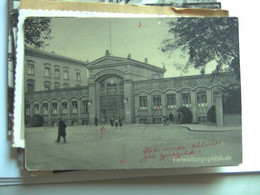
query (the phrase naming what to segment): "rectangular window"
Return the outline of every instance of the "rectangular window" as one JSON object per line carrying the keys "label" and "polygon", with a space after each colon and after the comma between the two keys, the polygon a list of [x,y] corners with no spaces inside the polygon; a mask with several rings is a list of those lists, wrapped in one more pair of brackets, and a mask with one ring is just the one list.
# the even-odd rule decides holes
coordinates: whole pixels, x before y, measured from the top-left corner
{"label": "rectangular window", "polygon": [[207,107],[207,98],[206,91],[200,91],[198,92],[197,93],[197,103],[198,107]]}
{"label": "rectangular window", "polygon": [[29,63],[28,66],[28,73],[27,71],[28,75],[34,75],[34,64]]}
{"label": "rectangular window", "polygon": [[44,82],[44,89],[46,90],[50,90],[51,88],[51,83],[49,82]]}
{"label": "rectangular window", "polygon": [[69,72],[66,70],[64,70],[63,74],[63,78],[64,80],[68,80],[69,78]]}
{"label": "rectangular window", "polygon": [[59,89],[60,87],[60,83],[55,82],[54,85],[54,89]]}
{"label": "rectangular window", "polygon": [[82,113],[88,113],[88,102],[84,100],[83,102],[82,100],[82,106],[83,108]]}
{"label": "rectangular window", "polygon": [[34,104],[34,114],[39,114],[39,104]]}
{"label": "rectangular window", "polygon": [[27,85],[27,92],[34,92],[34,82],[28,82]]}
{"label": "rectangular window", "polygon": [[73,101],[72,104],[72,113],[74,114],[78,113],[78,102],[77,101]]}
{"label": "rectangular window", "polygon": [[69,84],[68,83],[64,83],[63,86],[65,88],[69,88]]}
{"label": "rectangular window", "polygon": [[45,77],[50,77],[51,76],[51,72],[50,67],[45,67]]}
{"label": "rectangular window", "polygon": [[186,107],[191,107],[191,98],[190,93],[183,93],[182,96],[182,105]]}
{"label": "rectangular window", "polygon": [[76,72],[76,81],[81,81],[81,79],[80,72]]}
{"label": "rectangular window", "polygon": [[59,109],[57,109],[58,105],[57,103],[52,103],[52,114],[56,115],[57,114],[58,114],[57,110]]}
{"label": "rectangular window", "polygon": [[142,110],[147,110],[148,108],[147,100],[147,96],[140,96],[139,99],[139,109]]}
{"label": "rectangular window", "polygon": [[167,97],[167,107],[168,109],[172,109],[176,108],[176,98],[175,94],[168,94]]}
{"label": "rectangular window", "polygon": [[48,103],[43,103],[43,115],[48,115]]}
{"label": "rectangular window", "polygon": [[161,109],[161,96],[160,95],[157,95],[153,96],[153,101],[154,109],[157,110]]}
{"label": "rectangular window", "polygon": [[30,104],[26,104],[26,107],[25,112],[26,116],[30,116]]}
{"label": "rectangular window", "polygon": [[67,102],[62,102],[62,114],[67,114]]}
{"label": "rectangular window", "polygon": [[55,70],[55,78],[60,78],[60,71],[57,67]]}

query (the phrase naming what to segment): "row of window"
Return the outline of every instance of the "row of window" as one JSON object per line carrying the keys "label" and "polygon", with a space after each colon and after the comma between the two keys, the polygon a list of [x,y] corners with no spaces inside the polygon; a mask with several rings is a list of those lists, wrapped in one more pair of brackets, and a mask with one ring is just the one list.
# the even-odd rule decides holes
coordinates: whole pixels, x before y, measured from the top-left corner
{"label": "row of window", "polygon": [[[26,116],[30,116],[32,114],[36,114],[49,115],[49,110],[50,112],[50,114],[56,115],[60,113],[63,114],[68,114],[68,102],[66,101],[59,103],[58,102],[54,102],[50,104],[48,103],[42,103],[42,111],[40,111],[40,105],[39,103],[33,104],[33,111],[30,104],[26,104],[26,108],[25,111]],[[79,112],[78,105],[78,101],[72,101],[71,104],[71,110],[70,110],[72,114],[78,114]],[[88,113],[88,101],[84,100],[82,102],[82,113]],[[58,104],[60,104],[60,112],[58,109]]]}
{"label": "row of window", "polygon": [[[62,87],[61,85],[62,84],[58,82],[54,82],[52,87],[52,83],[50,81],[46,81],[42,84],[44,85],[43,88],[44,90],[57,89],[61,88],[61,87],[65,88],[69,88],[70,87],[69,83],[63,83]],[[27,83],[27,92],[34,92],[35,90],[35,81],[33,80],[28,80]],[[79,87],[81,86],[80,84],[76,84],[75,87]]]}
{"label": "row of window", "polygon": [[[198,92],[197,93],[197,106],[200,107],[207,107],[207,96],[206,91],[200,91]],[[175,109],[176,107],[176,95],[174,94],[167,94],[166,98],[167,108],[170,109]],[[181,94],[182,106],[188,107],[191,107],[191,97],[190,93],[183,93]],[[153,108],[154,110],[158,110],[161,109],[162,104],[161,101],[161,95],[155,95],[152,97],[153,103]],[[139,110],[146,110],[148,109],[148,105],[147,96],[139,96]]]}
{"label": "row of window", "polygon": [[[34,75],[35,71],[35,64],[32,62],[28,62],[28,69],[27,74],[30,75]],[[51,67],[49,66],[45,66],[44,69],[44,76],[47,77],[51,77]],[[55,78],[59,79],[61,76],[60,69],[58,66],[54,68],[54,78]],[[69,72],[66,68],[64,71],[63,69],[63,79],[65,80],[69,80]],[[77,81],[81,81],[81,77],[80,70],[76,70],[75,76],[75,80]]]}

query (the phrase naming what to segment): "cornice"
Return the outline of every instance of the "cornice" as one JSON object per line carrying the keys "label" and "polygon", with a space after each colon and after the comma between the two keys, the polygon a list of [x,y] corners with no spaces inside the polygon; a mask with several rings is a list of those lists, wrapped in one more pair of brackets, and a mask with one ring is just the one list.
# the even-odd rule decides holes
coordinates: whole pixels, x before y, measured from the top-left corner
{"label": "cornice", "polygon": [[52,59],[59,60],[61,61],[68,62],[83,66],[85,67],[86,66],[86,62],[78,60],[64,56],[53,53],[38,49],[30,48],[26,47],[25,50],[25,55],[28,56],[43,57],[41,58]]}

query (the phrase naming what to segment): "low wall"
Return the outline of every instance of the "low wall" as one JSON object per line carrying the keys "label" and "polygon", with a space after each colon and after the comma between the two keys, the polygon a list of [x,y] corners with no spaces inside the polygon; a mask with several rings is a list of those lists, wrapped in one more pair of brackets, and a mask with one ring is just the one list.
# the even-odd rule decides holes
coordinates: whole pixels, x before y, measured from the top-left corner
{"label": "low wall", "polygon": [[242,119],[240,114],[231,114],[227,115],[224,115],[224,126],[228,127],[233,126],[233,127],[236,126],[242,126]]}

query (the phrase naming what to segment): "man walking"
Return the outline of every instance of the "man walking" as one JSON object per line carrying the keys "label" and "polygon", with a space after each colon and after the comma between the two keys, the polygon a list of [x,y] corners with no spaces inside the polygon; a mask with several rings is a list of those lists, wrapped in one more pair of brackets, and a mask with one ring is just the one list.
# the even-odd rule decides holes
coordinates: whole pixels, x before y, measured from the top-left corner
{"label": "man walking", "polygon": [[95,120],[95,126],[98,126],[98,119],[96,115]]}
{"label": "man walking", "polygon": [[123,120],[122,116],[119,116],[119,122],[120,130],[122,128],[123,124]]}
{"label": "man walking", "polygon": [[169,115],[169,119],[172,124],[174,123],[174,117],[172,113],[172,111]]}
{"label": "man walking", "polygon": [[56,142],[58,142],[59,144],[60,138],[60,137],[64,137],[63,138],[64,143],[66,143],[66,125],[64,121],[60,118],[59,117],[58,132],[58,136]]}

